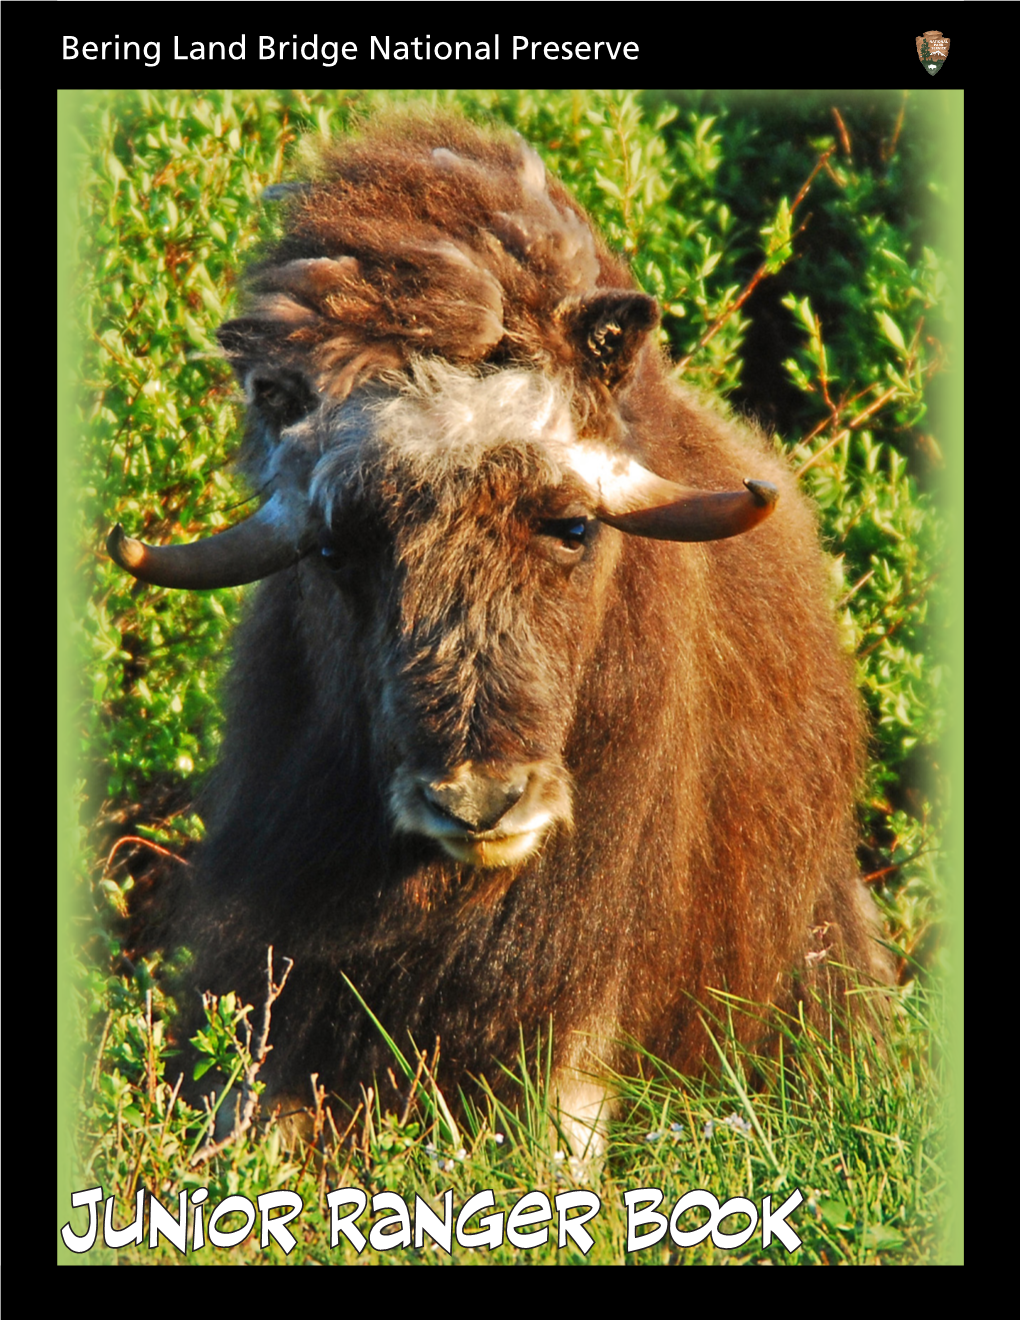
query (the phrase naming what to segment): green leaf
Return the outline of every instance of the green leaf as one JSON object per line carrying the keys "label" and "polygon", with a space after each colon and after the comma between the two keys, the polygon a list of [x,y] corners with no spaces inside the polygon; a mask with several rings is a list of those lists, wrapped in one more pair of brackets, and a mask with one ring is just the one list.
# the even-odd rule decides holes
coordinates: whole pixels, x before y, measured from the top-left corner
{"label": "green leaf", "polygon": [[844,1201],[834,1198],[827,1198],[819,1202],[819,1209],[825,1221],[832,1227],[845,1229],[851,1227],[852,1221],[849,1209]]}
{"label": "green leaf", "polygon": [[875,314],[887,339],[902,352],[906,353],[906,345],[900,328],[886,312],[880,310]]}
{"label": "green leaf", "polygon": [[862,1239],[865,1246],[877,1251],[890,1251],[899,1250],[904,1247],[906,1240],[903,1233],[897,1228],[887,1225],[872,1225],[865,1230]]}

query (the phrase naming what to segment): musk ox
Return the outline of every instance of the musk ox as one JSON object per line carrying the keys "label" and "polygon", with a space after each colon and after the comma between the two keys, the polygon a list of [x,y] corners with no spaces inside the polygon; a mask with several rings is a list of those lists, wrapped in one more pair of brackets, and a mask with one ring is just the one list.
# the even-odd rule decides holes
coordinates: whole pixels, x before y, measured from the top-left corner
{"label": "musk ox", "polygon": [[244,312],[218,332],[250,405],[244,461],[262,507],[229,531],[190,545],[150,548],[114,529],[110,554],[143,581],[194,590],[261,580],[237,639],[223,754],[206,802],[208,833],[187,903],[198,914],[194,982],[259,999],[268,944],[296,965],[274,1013],[268,1096],[308,1098],[310,1073],[347,1100],[393,1063],[386,1042],[347,986],[346,976],[399,1045],[441,1043],[438,1083],[453,1093],[483,1075],[498,1092],[507,1082],[497,1066],[552,1023],[557,1101],[579,1144],[606,1113],[600,1070],[625,1069],[634,1043],[690,1073],[710,1050],[697,1008],[712,989],[790,1007],[827,963],[881,976],[870,903],[856,873],[854,797],[861,766],[862,726],[849,657],[840,649],[814,516],[785,467],[757,437],[723,420],[676,386],[656,341],[657,307],[597,237],[581,209],[518,137],[439,117],[426,123],[397,119],[331,149],[318,176],[286,196],[285,234],[251,273]]}

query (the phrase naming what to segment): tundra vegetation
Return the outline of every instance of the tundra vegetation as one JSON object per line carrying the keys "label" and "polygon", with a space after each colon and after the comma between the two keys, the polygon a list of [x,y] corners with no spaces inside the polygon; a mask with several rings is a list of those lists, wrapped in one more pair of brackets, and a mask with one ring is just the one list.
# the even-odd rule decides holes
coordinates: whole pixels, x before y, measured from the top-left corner
{"label": "tundra vegetation", "polygon": [[[279,222],[263,191],[298,171],[303,156],[358,117],[402,98],[379,93],[140,93],[87,97],[78,117],[78,302],[81,330],[78,568],[87,598],[81,626],[77,878],[83,900],[75,929],[77,1056],[75,1189],[101,1184],[125,1222],[141,1186],[173,1205],[179,1191],[208,1186],[210,1205],[233,1193],[294,1188],[306,1204],[291,1261],[356,1259],[352,1247],[329,1250],[327,1191],[349,1185],[439,1202],[449,1187],[458,1206],[483,1187],[511,1206],[525,1190],[596,1184],[603,1202],[587,1257],[571,1246],[453,1252],[457,1260],[919,1262],[937,1259],[944,1197],[939,866],[945,791],[940,749],[945,520],[935,495],[942,459],[932,408],[946,361],[946,279],[934,237],[946,198],[936,156],[912,100],[753,102],[694,94],[442,93],[436,103],[516,128],[581,202],[663,312],[660,332],[681,378],[725,409],[760,420],[818,507],[847,646],[854,650],[871,725],[869,776],[861,802],[861,869],[879,903],[898,978],[885,1044],[779,1020],[779,1057],[754,1058],[737,1043],[734,1016],[760,1010],[720,994],[702,1008],[719,1052],[715,1075],[691,1082],[649,1057],[619,1086],[624,1102],[602,1169],[571,1170],[547,1114],[549,1041],[528,1041],[503,1065],[517,1077],[517,1106],[475,1102],[456,1114],[434,1082],[433,1042],[393,1041],[393,1079],[406,1101],[390,1113],[370,1089],[344,1125],[320,1109],[313,1145],[289,1143],[270,1115],[214,1149],[208,1115],[180,1098],[166,963],[144,932],[158,918],[160,886],[203,836],[193,801],[198,780],[216,759],[221,731],[217,686],[244,588],[195,593],[138,588],[105,557],[105,533],[119,520],[150,542],[192,538],[237,521],[246,491],[230,466],[239,431],[238,391],[213,333],[233,313],[235,284],[250,252]],[[754,1237],[736,1251],[662,1243],[625,1257],[624,1190],[657,1186],[670,1206],[688,1188],[778,1203],[798,1187],[807,1200],[793,1219],[804,1244],[793,1256]],[[261,1022],[227,994],[211,1005],[199,1046],[210,1072],[257,1093]],[[285,1257],[253,1236],[229,1252],[208,1245],[187,1259],[267,1262]],[[410,1248],[362,1254],[360,1260],[444,1262],[444,1252]],[[167,1245],[121,1248],[120,1259],[177,1257]],[[84,1260],[110,1260],[115,1253],[99,1244]]]}

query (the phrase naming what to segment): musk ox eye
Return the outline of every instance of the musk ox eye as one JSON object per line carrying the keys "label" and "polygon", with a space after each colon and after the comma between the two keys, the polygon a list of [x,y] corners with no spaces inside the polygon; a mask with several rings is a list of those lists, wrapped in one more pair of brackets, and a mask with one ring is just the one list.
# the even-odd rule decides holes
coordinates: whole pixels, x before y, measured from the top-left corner
{"label": "musk ox eye", "polygon": [[556,562],[566,565],[574,565],[582,556],[586,545],[591,540],[591,522],[586,518],[578,516],[565,518],[545,520],[539,527],[539,542],[544,552]]}
{"label": "musk ox eye", "polygon": [[567,548],[581,548],[585,542],[589,529],[589,523],[584,517],[549,520],[542,527],[543,534],[559,541]]}
{"label": "musk ox eye", "polygon": [[345,594],[360,599],[369,599],[384,546],[377,531],[370,525],[362,527],[355,525],[336,531],[328,527],[321,530],[315,556],[329,575],[331,581]]}
{"label": "musk ox eye", "polygon": [[332,573],[337,574],[341,572],[350,561],[350,556],[344,553],[328,529],[320,535],[318,554],[323,565]]}
{"label": "musk ox eye", "polygon": [[319,559],[329,574],[330,579],[341,592],[350,598],[359,597],[364,586],[364,574],[360,566],[331,543],[323,541],[319,550]]}

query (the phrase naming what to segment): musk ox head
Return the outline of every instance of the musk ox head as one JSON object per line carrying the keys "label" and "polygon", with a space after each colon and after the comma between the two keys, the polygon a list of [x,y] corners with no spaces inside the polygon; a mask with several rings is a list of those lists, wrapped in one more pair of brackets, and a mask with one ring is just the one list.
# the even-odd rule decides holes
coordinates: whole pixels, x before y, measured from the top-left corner
{"label": "musk ox head", "polygon": [[243,582],[301,563],[302,615],[321,630],[311,647],[328,689],[331,666],[357,664],[365,707],[373,712],[374,762],[387,786],[393,828],[432,839],[452,858],[483,867],[507,867],[532,855],[549,829],[571,821],[570,777],[562,758],[579,675],[601,628],[601,602],[622,546],[615,529],[663,539],[700,540],[736,534],[753,526],[772,511],[776,488],[751,480],[744,491],[711,495],[686,491],[650,472],[626,449],[579,436],[564,382],[517,366],[481,372],[426,358],[412,365],[403,377],[384,376],[340,402],[316,397],[305,382],[274,381],[270,405],[267,381],[256,376],[248,383],[259,425],[272,447],[266,483],[272,492],[260,512],[231,531],[190,546],[150,549],[114,530],[111,555],[136,576],[162,585],[204,587]]}
{"label": "musk ox head", "polygon": [[599,248],[584,218],[520,140],[483,137],[447,122],[431,126],[422,143],[401,132],[334,159],[329,181],[296,192],[284,242],[254,274],[249,306],[219,335],[244,387],[250,410],[247,463],[264,501],[256,515],[220,535],[187,546],[149,547],[114,529],[109,554],[137,578],[165,586],[198,589],[252,582],[300,566],[297,616],[322,692],[339,691],[337,667],[349,669],[343,700],[371,712],[372,753],[395,832],[429,838],[451,858],[485,868],[507,867],[531,857],[551,829],[571,822],[571,785],[563,754],[580,675],[601,626],[601,603],[625,538],[618,533],[678,541],[715,540],[748,531],[772,512],[778,491],[767,482],[746,480],[741,491],[695,491],[665,479],[647,467],[627,421],[626,391],[658,313],[652,298],[616,283],[626,277]]}

